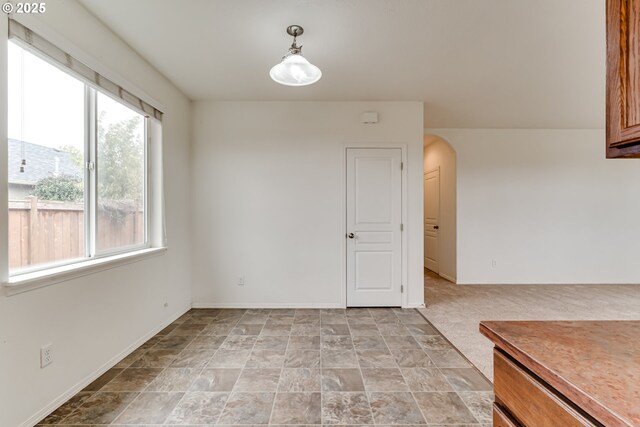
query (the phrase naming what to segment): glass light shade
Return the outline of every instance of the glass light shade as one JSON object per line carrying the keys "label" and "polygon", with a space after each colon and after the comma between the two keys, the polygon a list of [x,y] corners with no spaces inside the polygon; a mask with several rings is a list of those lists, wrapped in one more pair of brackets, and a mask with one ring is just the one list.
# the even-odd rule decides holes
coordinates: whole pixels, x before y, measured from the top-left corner
{"label": "glass light shade", "polygon": [[276,82],[283,85],[292,86],[303,86],[312,84],[318,81],[322,75],[321,70],[310,62],[300,54],[289,54],[280,63],[271,68],[270,73],[271,78]]}

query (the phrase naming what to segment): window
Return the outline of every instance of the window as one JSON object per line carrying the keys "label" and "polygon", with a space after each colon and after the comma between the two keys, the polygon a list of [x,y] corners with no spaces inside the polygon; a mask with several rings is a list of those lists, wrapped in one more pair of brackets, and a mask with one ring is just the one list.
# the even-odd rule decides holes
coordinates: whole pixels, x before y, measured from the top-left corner
{"label": "window", "polygon": [[85,208],[86,181],[84,168],[85,160],[85,138],[84,109],[85,85],[81,82],[16,45],[10,41],[8,63],[8,162],[9,266],[11,272],[28,269],[34,266],[68,261],[88,256],[85,240],[86,213]]}
{"label": "window", "polygon": [[97,145],[96,149],[97,167],[97,182],[96,250],[100,252],[117,250],[122,247],[141,245],[146,243],[145,214],[146,187],[145,136],[145,121],[144,117],[106,95],[97,92]]}
{"label": "window", "polygon": [[[9,267],[11,276],[52,267],[150,247],[149,180],[150,128],[157,126],[161,113],[96,73],[96,82],[89,79],[83,64],[75,63],[77,68],[56,62],[56,56],[28,45],[43,39],[11,20],[9,26],[28,33],[24,40],[10,39],[8,52],[9,78],[8,105]],[[45,42],[41,45],[50,49],[58,49]]]}

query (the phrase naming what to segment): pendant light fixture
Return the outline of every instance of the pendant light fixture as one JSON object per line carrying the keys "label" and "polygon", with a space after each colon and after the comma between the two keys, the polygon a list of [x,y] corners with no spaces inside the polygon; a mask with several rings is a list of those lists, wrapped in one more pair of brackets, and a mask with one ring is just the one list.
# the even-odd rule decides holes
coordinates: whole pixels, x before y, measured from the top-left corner
{"label": "pendant light fixture", "polygon": [[280,63],[271,68],[270,73],[271,78],[277,83],[288,86],[304,86],[312,84],[316,82],[321,78],[322,74],[319,68],[312,64],[305,58],[301,54],[302,46],[296,45],[297,37],[303,34],[304,30],[301,26],[296,25],[287,26],[287,33],[293,37],[293,42],[288,52],[282,59]]}

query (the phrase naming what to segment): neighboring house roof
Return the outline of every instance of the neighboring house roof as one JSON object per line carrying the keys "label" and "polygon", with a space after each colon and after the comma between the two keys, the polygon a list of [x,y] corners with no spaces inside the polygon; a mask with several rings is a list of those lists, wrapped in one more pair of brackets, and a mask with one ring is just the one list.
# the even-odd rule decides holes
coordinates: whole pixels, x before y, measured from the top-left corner
{"label": "neighboring house roof", "polygon": [[[61,150],[49,147],[17,140],[13,139],[8,139],[8,182],[15,184],[33,185],[41,179],[58,175],[69,175],[82,178],[84,173],[82,168],[74,162],[70,154]],[[24,147],[24,157],[26,161],[24,172],[20,172],[23,145]]]}

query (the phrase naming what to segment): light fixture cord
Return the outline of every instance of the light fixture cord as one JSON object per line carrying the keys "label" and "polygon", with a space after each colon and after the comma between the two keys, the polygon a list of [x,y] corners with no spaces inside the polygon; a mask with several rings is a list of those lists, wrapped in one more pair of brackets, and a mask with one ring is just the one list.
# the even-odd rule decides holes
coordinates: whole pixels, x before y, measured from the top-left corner
{"label": "light fixture cord", "polygon": [[24,49],[20,49],[20,77],[21,115],[20,143],[21,145],[21,156],[20,165],[19,169],[20,173],[24,173],[26,164],[25,151],[25,135],[24,137],[25,129],[25,80],[24,76],[25,72],[25,53]]}

